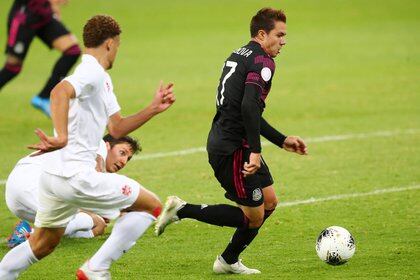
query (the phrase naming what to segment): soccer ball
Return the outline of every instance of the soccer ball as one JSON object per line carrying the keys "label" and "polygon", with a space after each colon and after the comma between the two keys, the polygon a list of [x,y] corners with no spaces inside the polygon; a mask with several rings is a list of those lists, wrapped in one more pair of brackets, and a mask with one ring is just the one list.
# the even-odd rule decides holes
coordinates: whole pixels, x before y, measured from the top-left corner
{"label": "soccer ball", "polygon": [[355,249],[355,241],[349,231],[344,228],[337,226],[332,226],[323,230],[318,237],[316,243],[316,251],[319,258],[325,262],[331,265],[340,265],[346,262],[354,255]]}

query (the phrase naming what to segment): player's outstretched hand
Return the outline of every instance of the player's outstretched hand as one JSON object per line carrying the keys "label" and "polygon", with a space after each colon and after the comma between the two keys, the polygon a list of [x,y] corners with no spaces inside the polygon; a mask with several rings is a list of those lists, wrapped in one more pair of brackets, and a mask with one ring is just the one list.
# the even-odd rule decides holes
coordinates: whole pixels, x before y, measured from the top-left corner
{"label": "player's outstretched hand", "polygon": [[154,98],[152,102],[152,106],[157,113],[160,113],[166,110],[174,103],[176,99],[173,90],[174,83],[170,83],[163,87],[163,83],[164,82],[160,81],[160,85],[156,91]]}
{"label": "player's outstretched hand", "polygon": [[31,145],[28,146],[29,149],[37,150],[38,151],[30,155],[33,156],[37,156],[42,154],[60,149],[66,146],[67,142],[67,140],[66,139],[62,139],[58,137],[52,137],[48,136],[40,129],[36,129],[34,134],[37,134],[40,139],[40,143]]}
{"label": "player's outstretched hand", "polygon": [[259,153],[251,153],[249,157],[249,163],[247,162],[244,163],[244,170],[241,172],[245,175],[243,176],[246,177],[255,173],[260,168],[261,164],[261,154]]}
{"label": "player's outstretched hand", "polygon": [[288,136],[284,142],[283,145],[283,149],[290,152],[294,152],[301,155],[306,155],[308,154],[307,149],[307,147],[304,141],[298,136]]}

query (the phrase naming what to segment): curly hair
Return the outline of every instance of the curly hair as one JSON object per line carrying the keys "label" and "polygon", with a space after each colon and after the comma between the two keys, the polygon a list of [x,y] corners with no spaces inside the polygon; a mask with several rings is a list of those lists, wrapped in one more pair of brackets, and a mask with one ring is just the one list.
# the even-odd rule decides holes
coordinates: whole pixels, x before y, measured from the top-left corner
{"label": "curly hair", "polygon": [[116,36],[120,35],[122,31],[119,25],[113,17],[106,15],[96,15],[87,21],[84,27],[83,32],[83,38],[84,46],[88,48],[94,48],[99,46],[106,40],[110,38],[114,38]]}
{"label": "curly hair", "polygon": [[275,23],[276,21],[280,21],[286,23],[286,16],[284,12],[284,11],[271,8],[264,8],[260,10],[259,10],[256,15],[252,18],[250,25],[250,29],[251,37],[253,37],[257,36],[259,30],[263,30],[267,33],[269,33],[273,28],[274,30]]}

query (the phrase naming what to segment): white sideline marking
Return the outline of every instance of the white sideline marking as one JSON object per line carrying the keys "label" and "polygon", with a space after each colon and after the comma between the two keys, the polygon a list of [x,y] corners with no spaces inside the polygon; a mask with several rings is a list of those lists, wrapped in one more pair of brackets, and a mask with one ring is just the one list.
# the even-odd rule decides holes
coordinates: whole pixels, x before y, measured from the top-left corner
{"label": "white sideline marking", "polygon": [[[367,133],[349,134],[341,135],[334,135],[315,137],[311,137],[305,138],[305,143],[317,143],[337,141],[341,141],[353,139],[361,139],[373,137],[389,137],[394,136],[400,134],[418,134],[420,131],[420,129],[408,129],[404,130],[382,131]],[[197,147],[188,149],[169,152],[155,153],[139,155],[140,156],[134,156],[132,160],[148,160],[157,158],[161,158],[178,156],[182,156],[192,154],[200,153],[206,151],[206,147]],[[262,143],[263,146],[269,146],[274,144],[264,141]]]}
{"label": "white sideline marking", "polygon": [[298,205],[318,203],[321,202],[339,200],[350,198],[361,197],[366,196],[379,195],[388,193],[403,192],[403,191],[416,190],[420,189],[420,185],[412,185],[414,186],[402,187],[396,187],[376,190],[368,192],[358,193],[339,194],[321,198],[310,198],[305,200],[301,200],[286,202],[280,202],[277,207],[289,207]]}
{"label": "white sideline marking", "polygon": [[[380,131],[369,133],[348,134],[342,135],[335,135],[315,137],[309,137],[305,139],[305,143],[318,143],[336,141],[341,141],[353,139],[361,139],[373,137],[389,137],[394,136],[400,134],[418,134],[420,131],[420,129],[405,129],[407,130]],[[206,151],[206,147],[197,147],[188,149],[169,152],[156,153],[144,154],[140,156],[134,156],[132,160],[148,160],[157,158],[161,158],[178,156],[182,156],[192,154],[201,153]],[[263,141],[261,145],[265,146],[274,145],[269,142]],[[0,180],[0,185],[5,185],[6,181],[5,179]]]}
{"label": "white sideline marking", "polygon": [[[382,189],[375,190],[369,192],[359,193],[339,194],[321,198],[312,198],[304,200],[300,200],[280,203],[279,202],[278,207],[289,207],[306,204],[310,204],[323,202],[336,200],[340,200],[348,198],[352,198],[359,197],[377,195],[386,194],[420,189],[420,185],[412,185],[414,186],[402,187],[397,187]],[[0,239],[0,244],[8,242],[6,238]]]}

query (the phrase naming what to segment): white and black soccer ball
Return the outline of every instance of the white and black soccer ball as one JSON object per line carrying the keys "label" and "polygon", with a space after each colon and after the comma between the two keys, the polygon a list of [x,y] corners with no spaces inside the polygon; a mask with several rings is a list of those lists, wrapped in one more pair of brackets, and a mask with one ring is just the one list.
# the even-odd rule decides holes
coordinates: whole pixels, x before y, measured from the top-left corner
{"label": "white and black soccer ball", "polygon": [[349,231],[342,227],[336,226],[332,226],[323,230],[318,237],[316,243],[316,251],[319,258],[325,262],[331,265],[340,265],[346,262],[354,255],[356,247],[354,238],[352,236]]}

